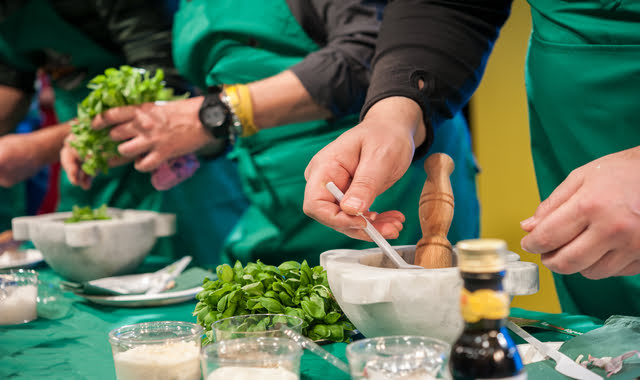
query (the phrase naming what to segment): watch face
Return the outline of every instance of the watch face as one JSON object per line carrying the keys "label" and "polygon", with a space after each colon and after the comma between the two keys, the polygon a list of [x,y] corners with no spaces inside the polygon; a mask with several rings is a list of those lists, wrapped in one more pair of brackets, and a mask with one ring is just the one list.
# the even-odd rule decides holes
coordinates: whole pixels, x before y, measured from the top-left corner
{"label": "watch face", "polygon": [[202,113],[203,123],[213,128],[219,127],[225,124],[228,116],[228,112],[223,105],[218,104],[210,107],[205,108]]}

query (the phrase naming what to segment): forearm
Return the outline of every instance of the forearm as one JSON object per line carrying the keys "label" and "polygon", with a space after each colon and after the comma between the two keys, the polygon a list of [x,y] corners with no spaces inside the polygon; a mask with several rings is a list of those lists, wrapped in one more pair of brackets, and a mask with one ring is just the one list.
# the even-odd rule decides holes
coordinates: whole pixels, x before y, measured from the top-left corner
{"label": "forearm", "polygon": [[288,70],[277,75],[248,84],[252,103],[254,122],[258,129],[263,129],[288,124],[332,117],[330,111],[314,102],[310,95],[295,74]]}
{"label": "forearm", "polygon": [[38,166],[45,166],[56,162],[59,160],[60,152],[64,144],[64,140],[71,131],[71,127],[69,123],[62,123],[32,132],[30,137],[33,139],[35,146],[39,147],[38,151],[35,156]]}

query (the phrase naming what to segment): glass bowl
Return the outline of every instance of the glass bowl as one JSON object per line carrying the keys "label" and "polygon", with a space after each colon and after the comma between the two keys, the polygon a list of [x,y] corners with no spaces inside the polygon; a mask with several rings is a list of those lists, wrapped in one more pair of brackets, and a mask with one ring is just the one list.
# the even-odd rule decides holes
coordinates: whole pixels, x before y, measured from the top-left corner
{"label": "glass bowl", "polygon": [[286,338],[261,337],[222,340],[203,347],[202,364],[205,380],[235,380],[246,379],[275,380],[298,380],[300,371],[300,361],[302,354],[302,348],[293,340]]}
{"label": "glass bowl", "polygon": [[200,360],[201,338],[203,334],[203,327],[193,323],[176,321],[161,321],[128,325],[112,330],[109,334],[109,340],[111,344],[117,380],[149,379],[201,380]]}
{"label": "glass bowl", "polygon": [[350,343],[346,349],[352,379],[408,379],[415,380],[450,379],[447,366],[450,349],[450,344],[438,339],[418,336],[388,336],[360,340]]}

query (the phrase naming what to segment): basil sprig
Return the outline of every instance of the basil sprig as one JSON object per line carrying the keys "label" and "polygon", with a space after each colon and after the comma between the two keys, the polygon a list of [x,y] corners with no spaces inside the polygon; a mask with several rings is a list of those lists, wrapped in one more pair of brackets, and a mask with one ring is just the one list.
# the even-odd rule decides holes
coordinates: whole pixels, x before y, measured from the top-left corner
{"label": "basil sprig", "polygon": [[117,149],[119,143],[112,140],[109,135],[109,128],[95,130],[91,128],[91,122],[95,116],[111,108],[129,105],[136,105],[148,102],[181,99],[189,95],[176,97],[173,93],[173,89],[165,88],[163,71],[159,68],[153,77],[148,71],[124,65],[118,69],[112,68],[105,70],[104,74],[98,75],[90,81],[87,87],[92,90],[89,94],[77,107],[77,118],[72,125],[72,132],[75,136],[75,140],[71,142],[71,146],[75,148],[83,162],[81,170],[94,177],[99,171],[107,173],[109,168],[108,160],[119,156]]}
{"label": "basil sprig", "polygon": [[225,263],[216,268],[217,280],[205,279],[203,285],[204,290],[196,295],[198,302],[193,313],[199,324],[205,328],[206,334],[202,344],[207,344],[214,341],[211,323],[221,319],[238,315],[271,313],[295,316],[303,320],[303,335],[315,340],[348,341],[354,328],[335,301],[328,284],[326,271],[320,266],[310,268],[306,261],[301,262],[287,261],[277,267],[265,264],[259,261],[255,263],[248,263],[245,268],[238,260],[233,267]]}
{"label": "basil sprig", "polygon": [[105,220],[109,220],[112,218],[108,215],[106,203],[102,205],[102,206],[96,209],[92,210],[90,206],[81,207],[75,204],[72,209],[72,216],[64,220],[64,223],[75,223],[85,221]]}

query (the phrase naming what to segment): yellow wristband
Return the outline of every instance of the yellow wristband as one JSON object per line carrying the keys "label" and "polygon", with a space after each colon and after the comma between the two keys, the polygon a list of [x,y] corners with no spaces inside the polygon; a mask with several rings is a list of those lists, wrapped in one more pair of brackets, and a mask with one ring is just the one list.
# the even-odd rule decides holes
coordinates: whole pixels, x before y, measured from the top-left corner
{"label": "yellow wristband", "polygon": [[248,137],[257,133],[258,129],[255,124],[253,116],[252,102],[248,86],[241,84],[237,84],[235,85],[225,86],[224,90],[229,99],[232,110],[242,125],[242,132],[241,137]]}

